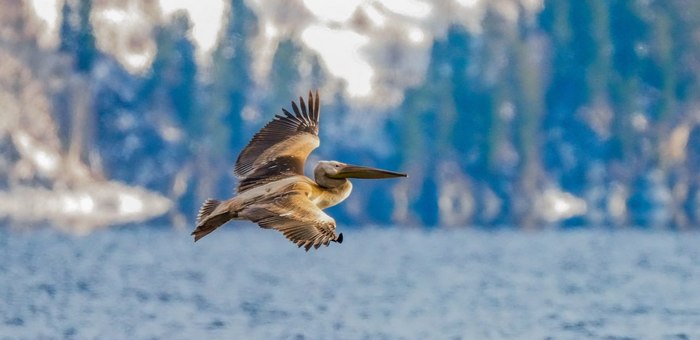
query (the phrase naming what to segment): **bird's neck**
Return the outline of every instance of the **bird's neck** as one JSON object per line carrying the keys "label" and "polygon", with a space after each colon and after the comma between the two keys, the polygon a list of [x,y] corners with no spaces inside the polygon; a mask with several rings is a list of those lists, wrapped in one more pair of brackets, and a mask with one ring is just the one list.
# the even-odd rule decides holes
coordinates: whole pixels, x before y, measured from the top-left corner
{"label": "bird's neck", "polygon": [[349,183],[349,180],[344,178],[339,178],[339,179],[327,177],[328,176],[315,176],[315,180],[317,184],[323,188],[328,189],[340,188],[341,187]]}
{"label": "bird's neck", "polygon": [[327,188],[319,186],[319,190],[315,191],[310,198],[313,203],[317,205],[320,209],[324,209],[338,204],[346,199],[350,194],[352,190],[352,185],[349,180],[345,180],[344,184],[333,188]]}

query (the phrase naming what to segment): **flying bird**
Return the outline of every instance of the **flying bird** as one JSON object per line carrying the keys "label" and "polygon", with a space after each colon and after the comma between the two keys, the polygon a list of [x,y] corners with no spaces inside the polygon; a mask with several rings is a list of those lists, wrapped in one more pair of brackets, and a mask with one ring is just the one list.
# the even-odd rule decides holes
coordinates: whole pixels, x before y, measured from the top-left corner
{"label": "flying bird", "polygon": [[328,246],[331,241],[339,243],[343,241],[342,233],[336,235],[336,221],[322,210],[335,205],[346,199],[351,193],[352,185],[348,178],[371,179],[402,177],[408,176],[402,173],[333,161],[321,161],[314,167],[314,180],[304,175],[304,168],[308,155],[320,145],[319,133],[319,95],[309,92],[307,103],[301,96],[298,103],[291,102],[293,114],[285,109],[259,131],[238,156],[235,166],[235,173],[239,179],[236,196],[224,201],[207,199],[198,212],[196,229],[192,233],[195,242],[230,220],[248,220],[258,224],[262,228],[279,230],[289,240],[307,251],[312,247]]}

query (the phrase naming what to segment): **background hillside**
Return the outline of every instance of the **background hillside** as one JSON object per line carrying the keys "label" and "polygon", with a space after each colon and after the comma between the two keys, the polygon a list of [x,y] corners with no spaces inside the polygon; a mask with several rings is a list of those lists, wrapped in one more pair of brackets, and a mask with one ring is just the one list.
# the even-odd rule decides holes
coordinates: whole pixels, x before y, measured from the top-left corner
{"label": "background hillside", "polygon": [[238,151],[261,126],[292,99],[318,88],[321,94],[321,145],[310,160],[331,159],[409,172],[409,179],[356,184],[353,196],[330,213],[343,224],[366,224],[455,227],[471,226],[532,228],[589,226],[694,229],[700,219],[700,2],[680,0],[547,1],[525,0],[386,1],[356,0],[330,6],[321,1],[211,1],[198,8],[178,7],[167,1],[138,1],[68,0],[55,2],[1,0],[0,25],[0,220],[16,226],[51,224],[77,231],[156,218],[156,222],[190,227],[200,203],[208,197],[229,197],[236,183],[231,169]]}

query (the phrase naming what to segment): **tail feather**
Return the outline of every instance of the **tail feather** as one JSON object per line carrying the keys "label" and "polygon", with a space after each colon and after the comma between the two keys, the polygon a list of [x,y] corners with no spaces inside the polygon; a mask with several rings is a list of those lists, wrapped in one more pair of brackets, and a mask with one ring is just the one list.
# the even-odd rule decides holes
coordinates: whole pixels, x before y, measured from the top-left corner
{"label": "tail feather", "polygon": [[203,204],[200,209],[198,213],[196,221],[197,225],[201,223],[203,219],[210,215],[221,203],[221,201],[213,199],[207,199]]}
{"label": "tail feather", "polygon": [[220,226],[230,220],[231,218],[230,214],[226,211],[212,215],[212,212],[223,202],[209,198],[202,206],[199,211],[197,218],[197,228],[190,234],[194,236],[195,242],[212,232]]}

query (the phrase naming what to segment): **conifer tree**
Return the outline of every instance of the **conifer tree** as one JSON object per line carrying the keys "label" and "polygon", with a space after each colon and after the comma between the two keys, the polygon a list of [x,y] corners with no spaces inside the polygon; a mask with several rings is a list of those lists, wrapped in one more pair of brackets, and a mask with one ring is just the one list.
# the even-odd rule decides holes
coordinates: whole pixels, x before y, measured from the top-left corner
{"label": "conifer tree", "polygon": [[253,39],[257,31],[257,20],[254,13],[247,6],[244,0],[231,0],[229,14],[217,47],[213,54],[213,82],[212,86],[213,106],[212,118],[221,122],[228,130],[224,150],[236,150],[243,146],[247,139],[244,133],[243,127],[242,112],[245,106],[248,92],[253,86],[250,69],[252,61],[251,52],[247,43]]}
{"label": "conifer tree", "polygon": [[63,5],[62,10],[62,20],[60,28],[60,43],[59,50],[70,55],[74,58],[74,65],[77,70],[82,73],[89,73],[92,67],[93,62],[96,57],[97,53],[90,16],[92,11],[92,0],[66,0]]}

